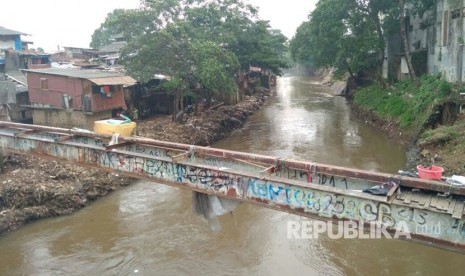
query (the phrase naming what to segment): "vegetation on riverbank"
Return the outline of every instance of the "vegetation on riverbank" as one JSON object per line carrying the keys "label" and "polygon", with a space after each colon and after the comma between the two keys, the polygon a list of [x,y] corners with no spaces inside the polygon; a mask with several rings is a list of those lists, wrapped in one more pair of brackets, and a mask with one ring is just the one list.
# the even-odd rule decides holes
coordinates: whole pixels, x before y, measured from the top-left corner
{"label": "vegetation on riverbank", "polygon": [[420,80],[420,86],[416,86],[413,81],[401,81],[385,89],[378,85],[374,85],[362,88],[356,91],[354,97],[354,104],[365,112],[369,112],[378,117],[387,125],[393,126],[397,133],[402,133],[404,140],[415,142],[420,148],[424,163],[436,162],[444,167],[448,173],[461,174],[465,172],[463,153],[465,149],[465,142],[461,134],[465,132],[465,117],[457,115],[460,102],[460,91],[464,88],[457,87],[437,77],[429,76],[423,76]]}

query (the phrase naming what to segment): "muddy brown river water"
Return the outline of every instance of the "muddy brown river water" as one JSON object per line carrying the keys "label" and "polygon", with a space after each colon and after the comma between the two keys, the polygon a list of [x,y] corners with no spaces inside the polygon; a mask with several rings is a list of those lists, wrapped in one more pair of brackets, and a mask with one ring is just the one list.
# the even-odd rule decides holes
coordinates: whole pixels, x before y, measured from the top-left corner
{"label": "muddy brown river water", "polygon": [[[201,218],[191,214],[191,192],[148,182],[140,182],[112,194],[69,216],[42,220],[0,237],[0,275],[368,275],[465,275],[465,255],[451,252],[407,241],[382,239],[378,240],[331,239],[321,234],[318,239],[287,239],[287,221],[301,221],[298,216],[249,205],[240,205],[233,214],[220,217],[222,230],[214,233]],[[387,139],[384,135],[353,116],[344,98],[331,95],[328,89],[307,78],[297,77],[283,77],[278,80],[277,89],[264,107],[247,122],[244,128],[235,132],[228,138],[214,145],[216,147],[282,157],[308,160],[336,165],[393,173],[406,165],[406,149],[395,141]]]}

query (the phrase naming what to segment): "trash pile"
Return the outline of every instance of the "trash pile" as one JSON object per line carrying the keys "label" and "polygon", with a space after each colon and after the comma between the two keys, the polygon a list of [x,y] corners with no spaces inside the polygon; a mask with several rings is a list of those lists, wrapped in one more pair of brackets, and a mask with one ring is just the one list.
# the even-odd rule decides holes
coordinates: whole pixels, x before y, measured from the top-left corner
{"label": "trash pile", "polygon": [[247,96],[244,100],[233,106],[227,106],[223,105],[213,109],[208,109],[196,115],[190,114],[184,124],[175,123],[171,121],[171,116],[160,116],[142,121],[138,121],[138,135],[144,137],[165,141],[197,145],[203,146],[207,146],[223,138],[232,131],[242,126],[246,119],[262,106],[267,97],[268,93],[258,93],[252,96]]}
{"label": "trash pile", "polygon": [[97,170],[80,167],[72,164],[19,155],[9,155],[5,161],[4,171],[0,176],[0,233],[13,230],[28,222],[41,218],[68,214],[87,205],[89,201],[105,195],[121,186],[129,185],[134,180],[114,173],[104,173]]}
{"label": "trash pile", "polygon": [[451,177],[446,178],[446,183],[456,186],[465,186],[465,176],[460,176],[454,175]]}
{"label": "trash pile", "polygon": [[[448,184],[452,186],[465,186],[465,176],[453,175],[450,177],[446,177],[441,174],[445,171],[442,167],[433,165],[427,166],[417,165],[417,172],[408,171],[400,170],[398,172],[400,176],[404,176],[432,180],[443,181]],[[392,178],[386,183],[384,183],[362,190],[365,193],[381,196],[386,196],[390,190],[392,188],[396,185],[396,181]]]}

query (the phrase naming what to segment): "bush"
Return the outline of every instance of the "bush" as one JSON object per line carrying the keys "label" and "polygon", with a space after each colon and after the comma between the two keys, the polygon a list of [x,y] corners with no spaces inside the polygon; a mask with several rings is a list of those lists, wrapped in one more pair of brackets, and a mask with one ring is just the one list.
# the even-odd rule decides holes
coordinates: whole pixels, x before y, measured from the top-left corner
{"label": "bush", "polygon": [[433,107],[446,101],[452,94],[452,84],[433,76],[423,76],[420,80],[421,85],[418,87],[411,81],[403,81],[396,83],[394,87],[390,89],[384,89],[377,85],[366,87],[357,91],[354,98],[355,103],[364,108],[375,112],[381,117],[388,119],[397,119],[401,127],[422,126],[432,112]]}

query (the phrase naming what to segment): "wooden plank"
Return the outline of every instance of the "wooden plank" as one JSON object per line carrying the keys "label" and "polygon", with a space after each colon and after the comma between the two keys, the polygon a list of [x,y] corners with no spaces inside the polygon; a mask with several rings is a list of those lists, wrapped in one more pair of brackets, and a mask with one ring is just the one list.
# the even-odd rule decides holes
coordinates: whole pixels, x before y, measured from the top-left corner
{"label": "wooden plank", "polygon": [[14,135],[16,137],[22,137],[32,134],[43,132],[42,130],[36,129],[32,129],[30,130],[24,130],[19,132],[15,132]]}
{"label": "wooden plank", "polygon": [[437,209],[438,207],[438,209],[443,211],[447,211],[450,204],[450,200],[446,198],[439,198],[438,203]]}
{"label": "wooden plank", "polygon": [[276,167],[274,166],[270,166],[272,167],[269,167],[264,170],[260,171],[260,174],[261,178],[262,178],[271,174],[276,170]]}
{"label": "wooden plank", "polygon": [[187,160],[189,155],[189,152],[185,152],[180,154],[170,157],[172,158],[170,159],[174,162],[179,162]]}
{"label": "wooden plank", "polygon": [[430,196],[427,194],[422,194],[420,205],[423,206],[425,206],[426,204],[430,205],[428,203],[430,199]]}
{"label": "wooden plank", "polygon": [[408,192],[401,192],[396,195],[396,199],[402,201],[404,200]]}
{"label": "wooden plank", "polygon": [[389,201],[391,201],[395,194],[395,193],[397,190],[399,186],[397,184],[393,186],[389,191],[387,195],[388,202]]}
{"label": "wooden plank", "polygon": [[58,143],[70,140],[76,137],[79,137],[76,135],[67,135],[57,138],[54,139],[55,142]]}
{"label": "wooden plank", "polygon": [[446,211],[450,214],[453,214],[455,206],[457,202],[456,200],[452,200],[450,204],[449,205],[448,211]]}
{"label": "wooden plank", "polygon": [[123,143],[119,143],[111,145],[108,145],[104,148],[108,151],[114,149],[123,147],[128,146],[134,144],[131,142],[121,142]]}
{"label": "wooden plank", "polygon": [[405,198],[404,201],[406,204],[410,204],[411,202],[411,200],[413,196],[413,192],[408,192],[408,193]]}
{"label": "wooden plank", "polygon": [[411,199],[412,203],[413,202],[419,203],[421,200],[421,194],[419,193],[414,193]]}
{"label": "wooden plank", "polygon": [[438,198],[437,196],[433,196],[430,204],[431,207],[436,208],[438,203]]}
{"label": "wooden plank", "polygon": [[456,219],[462,219],[463,214],[464,210],[465,204],[464,202],[457,202],[454,207],[454,211],[453,212],[452,217]]}
{"label": "wooden plank", "polygon": [[210,110],[214,110],[223,105],[224,105],[224,102],[222,102],[220,103],[215,105],[207,109]]}
{"label": "wooden plank", "polygon": [[262,164],[260,164],[252,162],[239,159],[234,158],[231,160],[233,160],[246,164],[258,167],[259,168],[261,168],[266,169],[267,167]]}
{"label": "wooden plank", "polygon": [[426,195],[426,201],[424,207],[426,209],[428,209],[430,206],[432,200],[432,196],[430,195]]}

